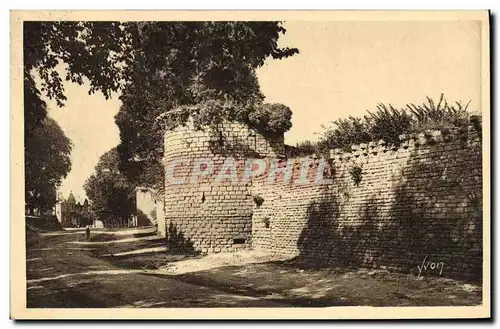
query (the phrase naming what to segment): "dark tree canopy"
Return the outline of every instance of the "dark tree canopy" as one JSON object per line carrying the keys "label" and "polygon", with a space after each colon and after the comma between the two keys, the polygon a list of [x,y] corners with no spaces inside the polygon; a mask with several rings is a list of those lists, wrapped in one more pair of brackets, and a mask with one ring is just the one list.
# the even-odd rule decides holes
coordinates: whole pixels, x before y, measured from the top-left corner
{"label": "dark tree canopy", "polygon": [[44,211],[52,209],[56,201],[56,190],[60,186],[62,179],[69,173],[71,166],[71,143],[59,126],[53,119],[47,116],[30,134],[26,136],[25,145],[25,200],[29,213],[35,210]]}
{"label": "dark tree canopy", "polygon": [[119,171],[119,156],[115,147],[101,156],[93,174],[89,177],[85,183],[84,188],[91,205],[91,211],[95,217],[104,220],[123,220],[128,218],[135,212],[135,205],[133,192],[134,188],[123,174]]}
{"label": "dark tree canopy", "polygon": [[[65,100],[63,80],[83,84],[85,76],[90,82],[90,93],[101,90],[107,98],[113,91],[117,91],[123,78],[121,63],[123,59],[120,54],[125,53],[125,36],[118,23],[100,22],[58,22],[25,22],[23,28],[24,89],[25,159],[26,202],[28,211],[39,210],[43,211],[51,209],[56,199],[56,190],[70,169],[70,160],[71,144],[55,121],[47,117],[47,108],[42,96],[55,100],[59,106],[63,106]],[[60,77],[58,64],[66,64],[65,76]],[[35,81],[36,76],[41,80],[41,89],[37,88]]]}
{"label": "dark tree canopy", "polygon": [[[33,21],[24,23],[23,36],[25,88],[28,92],[35,87],[33,76],[37,74],[41,78],[42,88],[36,94],[42,93],[50,99],[55,99],[59,106],[63,106],[66,99],[63,80],[83,84],[85,77],[90,83],[89,94],[100,90],[108,99],[113,92],[128,89],[122,94],[134,96],[134,91],[139,93],[147,89],[161,87],[164,91],[164,96],[174,103],[180,104],[193,101],[185,98],[206,98],[207,94],[228,94],[247,99],[250,92],[256,92],[258,84],[252,69],[261,66],[267,57],[279,59],[290,56],[299,51],[293,48],[278,48],[277,43],[280,34],[286,32],[279,22],[119,22],[67,21]],[[65,64],[63,77],[57,69],[59,64]]]}
{"label": "dark tree canopy", "polygon": [[[35,72],[39,75],[42,85],[41,92],[51,99],[55,99],[59,106],[63,106],[65,100],[63,80],[83,84],[85,77],[90,81],[89,94],[100,89],[108,99],[113,91],[118,91],[124,78],[124,65],[127,56],[131,55],[128,48],[130,44],[128,39],[129,34],[123,28],[122,24],[118,22],[103,22],[51,21],[42,22],[25,22],[23,31],[24,45],[24,66],[25,84]],[[65,73],[62,78],[57,70],[58,64],[66,64]]]}
{"label": "dark tree canopy", "polygon": [[[234,112],[244,108],[244,113],[229,113],[228,119],[235,117],[241,121],[248,121],[250,113],[262,106],[264,98],[260,91],[255,70],[264,64],[266,58],[282,59],[298,53],[297,49],[277,46],[279,37],[286,32],[280,22],[91,22],[53,21],[49,22],[24,22],[24,53],[25,125],[27,134],[42,121],[47,114],[41,96],[54,99],[59,106],[63,106],[66,99],[63,80],[81,84],[88,80],[90,94],[100,90],[107,99],[115,92],[120,92],[123,105],[115,120],[120,129],[121,143],[118,147],[122,169],[131,180],[154,186],[163,175],[161,166],[162,136],[166,125],[158,125],[157,116],[173,109],[214,102]],[[280,125],[278,129],[289,129],[287,123],[271,114]],[[285,121],[289,121],[289,112],[277,106]],[[274,131],[277,127],[267,127],[260,122],[256,125],[266,131]],[[35,79],[38,75],[41,81],[41,90],[36,89]],[[259,112],[265,116],[271,106]],[[259,115],[253,117],[259,122]]]}
{"label": "dark tree canopy", "polygon": [[[163,175],[161,160],[163,149],[163,133],[165,128],[171,128],[184,123],[186,118],[182,113],[197,117],[202,124],[212,124],[222,119],[226,119],[252,123],[252,119],[256,122],[255,127],[262,128],[262,132],[285,131],[290,128],[291,111],[285,111],[279,106],[265,106],[256,75],[256,68],[263,65],[267,57],[278,59],[289,57],[298,52],[296,48],[278,48],[279,35],[286,32],[279,22],[149,22],[136,24],[131,31],[135,41],[133,61],[127,67],[132,78],[123,89],[121,98],[123,104],[116,118],[116,122],[120,129],[121,143],[118,148],[121,158],[122,167],[130,178],[150,186],[160,188]],[[157,121],[158,116],[169,112],[181,113],[163,117],[164,121]],[[262,120],[267,116],[274,119],[267,123]],[[278,110],[274,114],[269,112],[274,109]]]}

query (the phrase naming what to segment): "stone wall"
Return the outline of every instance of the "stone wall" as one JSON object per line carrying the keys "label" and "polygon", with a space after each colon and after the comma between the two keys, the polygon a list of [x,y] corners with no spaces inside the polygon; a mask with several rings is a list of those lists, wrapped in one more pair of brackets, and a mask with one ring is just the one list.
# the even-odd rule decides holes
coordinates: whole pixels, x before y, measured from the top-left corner
{"label": "stone wall", "polygon": [[[257,195],[265,201],[259,206],[254,206],[252,233],[254,247],[311,261],[317,266],[327,266],[380,267],[418,274],[418,266],[427,265],[420,275],[438,275],[479,279],[482,272],[482,169],[480,136],[473,127],[463,131],[437,131],[411,136],[401,136],[404,142],[400,148],[389,147],[382,142],[354,146],[352,153],[344,153],[339,150],[332,151],[329,168],[324,176],[333,180],[324,186],[313,183],[300,185],[296,184],[302,165],[296,161],[293,168],[291,184],[284,183],[283,174],[271,185],[265,174],[253,180],[251,195]],[[309,167],[309,181],[313,181],[320,161],[313,158]]]}
{"label": "stone wall", "polygon": [[[282,137],[270,142],[257,132],[243,125],[234,123],[223,123],[216,129],[196,130],[190,125],[178,128],[165,134],[164,143],[165,150],[164,159],[166,171],[165,190],[165,233],[169,249],[207,253],[235,250],[251,246],[253,202],[246,183],[238,182],[233,184],[229,179],[214,184],[215,175],[201,175],[195,182],[191,181],[195,162],[201,159],[208,159],[213,162],[213,173],[219,172],[225,160],[231,156],[238,164],[238,177],[243,173],[241,164],[246,158],[257,157],[272,157],[283,152],[284,146]],[[186,184],[174,184],[169,177],[169,166],[174,169],[172,177],[179,180],[186,180]],[[209,170],[203,163],[196,163],[199,170]]]}
{"label": "stone wall", "polygon": [[[165,225],[164,230],[169,248],[206,253],[230,251],[251,247],[312,261],[316,266],[367,267],[391,269],[418,274],[418,266],[427,268],[420,274],[479,279],[482,271],[482,170],[480,134],[471,126],[464,130],[434,131],[412,136],[402,136],[402,145],[396,148],[380,142],[354,146],[350,154],[333,149],[329,158],[285,159],[283,138],[270,140],[241,124],[226,123],[216,129],[194,130],[190,125],[165,133],[165,162],[167,177],[170,166],[175,169],[170,177],[187,183],[174,185],[166,176],[165,190]],[[230,179],[215,184],[216,175],[229,157],[238,162],[237,177],[242,177],[244,168],[241,164],[248,158],[266,159],[267,171],[247,182],[239,180],[232,184]],[[273,183],[269,182],[269,168],[279,159],[280,172]],[[324,184],[315,183],[319,166],[325,178],[332,180]],[[203,173],[211,171],[211,175],[200,174],[196,181],[190,181],[195,167]],[[195,163],[201,159],[210,159],[214,166],[210,170],[206,163]],[[291,170],[291,183],[284,182],[286,170]],[[305,171],[308,183],[296,184]]]}

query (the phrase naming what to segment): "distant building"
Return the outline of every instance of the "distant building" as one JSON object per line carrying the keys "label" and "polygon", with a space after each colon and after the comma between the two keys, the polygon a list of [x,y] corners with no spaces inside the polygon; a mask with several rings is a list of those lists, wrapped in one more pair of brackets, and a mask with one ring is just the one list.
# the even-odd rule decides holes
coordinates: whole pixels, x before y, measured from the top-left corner
{"label": "distant building", "polygon": [[71,191],[67,199],[65,199],[61,196],[59,196],[55,207],[55,214],[58,220],[63,227],[81,227],[90,224],[89,202],[86,198],[83,203],[77,202],[72,192]]}
{"label": "distant building", "polygon": [[157,195],[156,190],[146,187],[135,187],[136,201],[136,214],[132,221],[131,226],[146,226],[157,225],[164,226],[163,203]]}
{"label": "distant building", "polygon": [[135,187],[136,197],[136,221],[134,226],[146,226],[155,225],[157,221],[156,211],[155,192],[153,189],[145,187]]}

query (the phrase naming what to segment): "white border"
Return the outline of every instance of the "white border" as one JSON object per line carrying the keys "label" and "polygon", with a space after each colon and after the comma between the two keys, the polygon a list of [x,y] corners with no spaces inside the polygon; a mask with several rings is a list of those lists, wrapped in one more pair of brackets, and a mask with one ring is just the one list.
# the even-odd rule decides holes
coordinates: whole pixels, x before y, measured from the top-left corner
{"label": "white border", "polygon": [[[202,1],[185,0],[177,3],[169,2],[169,8],[162,9],[304,9],[431,9],[492,9],[494,14],[499,14],[500,1],[487,1],[483,0],[467,1],[454,1],[446,2],[433,0],[407,1],[366,1],[352,0],[341,3],[327,4],[324,0],[292,1],[264,1],[260,0],[248,1],[227,1],[213,0],[209,2]],[[106,2],[89,0],[84,2],[53,1],[49,0],[42,3],[33,1],[16,1],[10,9],[43,9],[59,9],[158,9],[161,4],[157,1],[142,0],[141,2],[126,0],[121,1],[111,7]],[[9,115],[10,83],[9,57],[10,53],[9,47],[9,14],[7,10],[2,10],[3,17],[0,21],[4,33],[0,34],[4,51],[1,52],[3,64],[3,84],[4,118],[0,122],[0,131],[3,135],[1,139],[2,154],[9,154],[10,139],[9,128],[10,119]],[[10,205],[9,198],[10,159],[4,156],[7,161],[2,161],[2,171],[4,187],[1,192],[2,209],[9,209]],[[9,230],[4,229],[2,242],[4,255],[8,255],[9,251]],[[4,292],[1,303],[4,314],[3,319],[8,318],[9,301],[9,295]],[[9,267],[4,265],[2,273],[2,282],[7,286],[9,281]],[[497,114],[494,122],[492,122],[491,132],[493,135],[499,119]],[[496,231],[491,233],[498,237],[499,225],[496,223]],[[468,327],[474,327],[481,324],[463,323]],[[498,94],[498,85],[494,85],[495,89],[490,92]],[[422,323],[427,327],[434,328],[432,323]],[[498,204],[498,195],[491,204]],[[498,154],[498,139],[494,139],[497,145],[495,150]],[[8,213],[4,220],[10,220]],[[446,324],[455,327],[457,323]],[[496,39],[491,44],[496,47]],[[12,326],[13,321],[7,325]],[[7,262],[8,256],[3,261]],[[2,291],[8,291],[8,287]],[[140,2],[141,8],[137,7]],[[492,75],[496,75],[496,70]]]}

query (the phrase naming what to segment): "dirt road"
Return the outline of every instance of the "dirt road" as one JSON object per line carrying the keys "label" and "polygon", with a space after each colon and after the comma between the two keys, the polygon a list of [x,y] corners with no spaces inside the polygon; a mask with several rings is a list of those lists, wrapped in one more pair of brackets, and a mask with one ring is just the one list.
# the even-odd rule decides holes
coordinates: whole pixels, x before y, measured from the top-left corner
{"label": "dirt road", "polygon": [[481,284],[458,281],[440,277],[424,277],[381,270],[312,267],[288,259],[281,261],[266,259],[261,262],[240,262],[238,256],[248,260],[248,255],[220,254],[202,258],[198,256],[173,254],[166,251],[163,239],[156,237],[154,229],[147,228],[136,230],[122,229],[93,231],[90,241],[86,241],[84,231],[78,230],[32,235],[27,238],[27,299],[29,308],[46,307],[94,308],[105,307],[276,307],[371,306],[444,306],[477,305],[482,302]]}
{"label": "dirt road", "polygon": [[[109,243],[85,243],[84,231],[55,232],[29,237],[27,245],[27,299],[29,308],[56,308],[61,307],[80,308],[121,307],[236,307],[292,306],[279,301],[232,293],[227,291],[185,282],[172,276],[160,275],[152,271],[140,269],[126,269],[113,263],[108,256],[110,249],[121,250],[125,248],[139,247],[142,240],[152,245],[146,228],[143,232],[146,236],[132,241]],[[92,232],[93,239],[98,240],[100,236],[108,236],[110,232]],[[126,239],[131,238],[122,231],[119,235]],[[159,239],[156,245],[160,246],[164,243]]]}

